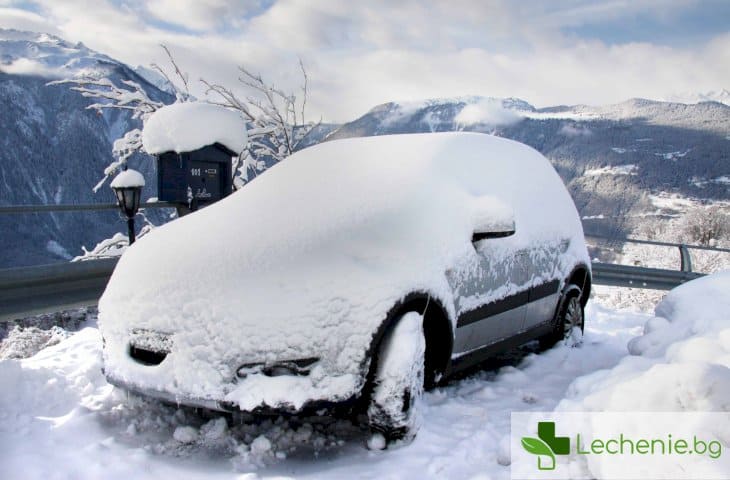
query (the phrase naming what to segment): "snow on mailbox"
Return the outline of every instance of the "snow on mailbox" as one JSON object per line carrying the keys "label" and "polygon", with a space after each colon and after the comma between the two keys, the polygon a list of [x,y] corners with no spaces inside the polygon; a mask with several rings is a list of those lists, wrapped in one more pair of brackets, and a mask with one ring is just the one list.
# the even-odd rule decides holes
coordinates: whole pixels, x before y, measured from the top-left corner
{"label": "snow on mailbox", "polygon": [[166,106],[156,111],[146,122],[143,133],[143,148],[158,159],[158,200],[179,204],[192,210],[219,200],[232,193],[232,157],[237,157],[247,144],[246,124],[243,118],[238,112],[216,105],[200,102],[186,102]]}

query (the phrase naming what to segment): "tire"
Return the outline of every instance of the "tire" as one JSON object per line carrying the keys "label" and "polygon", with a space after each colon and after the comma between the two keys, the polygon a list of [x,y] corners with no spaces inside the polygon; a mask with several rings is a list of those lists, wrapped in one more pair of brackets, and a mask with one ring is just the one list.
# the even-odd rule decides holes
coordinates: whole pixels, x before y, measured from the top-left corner
{"label": "tire", "polygon": [[368,425],[372,434],[371,440],[367,443],[369,449],[381,449],[397,441],[410,442],[415,436],[420,425],[420,407],[424,386],[425,336],[423,330],[423,317],[417,312],[408,312],[397,321],[391,333],[385,338],[378,352],[377,363],[372,392],[367,409]]}
{"label": "tire", "polygon": [[570,347],[578,347],[582,342],[585,320],[584,308],[581,302],[581,290],[576,286],[570,285],[561,303],[560,310],[557,316],[553,331],[540,339],[540,346],[544,349],[550,348],[560,342]]}

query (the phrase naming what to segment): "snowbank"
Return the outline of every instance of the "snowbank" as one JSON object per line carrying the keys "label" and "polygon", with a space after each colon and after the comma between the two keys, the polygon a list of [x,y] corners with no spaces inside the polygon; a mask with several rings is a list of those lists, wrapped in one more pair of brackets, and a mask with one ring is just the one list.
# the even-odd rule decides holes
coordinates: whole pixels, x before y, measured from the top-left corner
{"label": "snowbank", "polygon": [[145,186],[145,180],[141,173],[135,170],[131,169],[127,169],[120,172],[113,180],[110,185],[111,188],[120,188],[143,187]]}
{"label": "snowbank", "polygon": [[145,124],[143,134],[143,147],[150,154],[159,154],[172,151],[177,153],[192,151],[215,143],[219,143],[237,154],[243,151],[247,143],[246,124],[240,113],[220,106],[202,102],[184,102],[165,106],[154,113]]}
{"label": "snowbank", "polygon": [[630,410],[675,411],[730,411],[730,324],[727,313],[730,309],[730,270],[695,280],[672,290],[656,307],[655,316],[646,323],[643,334],[629,342],[628,347],[630,354],[612,370],[598,372],[578,380],[572,387],[572,394],[564,406],[596,411]]}
{"label": "snowbank", "polygon": [[[730,310],[730,270],[692,281],[673,290],[657,305],[654,317],[647,321],[642,335],[631,340],[628,344],[629,355],[611,369],[598,371],[577,379],[570,387],[567,397],[555,410],[565,411],[726,412],[730,412],[730,325],[728,314]],[[589,462],[590,472],[599,477],[610,472],[612,467],[595,458]],[[701,426],[706,431],[714,431],[709,416]],[[724,436],[727,447],[730,437]]]}

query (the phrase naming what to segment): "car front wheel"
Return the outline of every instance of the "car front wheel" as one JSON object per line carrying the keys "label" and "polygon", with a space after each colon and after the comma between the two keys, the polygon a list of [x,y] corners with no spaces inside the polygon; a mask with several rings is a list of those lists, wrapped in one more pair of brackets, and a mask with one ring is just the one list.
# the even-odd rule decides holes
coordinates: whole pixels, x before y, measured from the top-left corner
{"label": "car front wheel", "polygon": [[424,384],[424,362],[426,342],[423,327],[423,318],[418,312],[408,312],[397,321],[392,331],[385,339],[379,349],[372,393],[367,410],[368,422],[372,435],[367,447],[374,449],[382,449],[389,444],[399,440],[407,442],[414,438],[420,425],[420,406]]}

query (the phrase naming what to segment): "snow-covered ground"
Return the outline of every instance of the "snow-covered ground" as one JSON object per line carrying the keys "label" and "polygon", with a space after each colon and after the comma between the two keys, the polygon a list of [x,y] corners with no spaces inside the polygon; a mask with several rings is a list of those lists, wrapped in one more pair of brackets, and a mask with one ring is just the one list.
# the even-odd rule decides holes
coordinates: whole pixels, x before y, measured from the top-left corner
{"label": "snow-covered ground", "polygon": [[282,421],[236,424],[223,417],[209,417],[126,395],[107,384],[101,372],[100,335],[93,324],[65,340],[26,360],[5,360],[0,363],[0,452],[0,477],[5,478],[166,478],[175,476],[232,478],[236,473],[255,472],[249,477],[344,478],[422,478],[508,478],[510,411],[517,410],[551,411],[563,398],[576,377],[616,365],[627,353],[626,343],[640,333],[649,315],[614,311],[593,303],[588,310],[586,343],[580,348],[558,347],[538,355],[528,348],[501,358],[485,367],[426,394],[423,427],[411,446],[376,453],[364,450],[365,435],[346,422],[298,426]]}
{"label": "snow-covered ground", "polygon": [[[131,397],[107,384],[101,372],[101,337],[92,319],[83,330],[25,360],[0,360],[0,478],[248,478],[466,478],[483,479],[510,478],[509,436],[511,411],[547,411],[577,407],[630,409],[630,396],[622,394],[640,388],[654,397],[670,386],[673,372],[686,379],[684,390],[675,390],[657,405],[658,410],[673,410],[672,398],[685,394],[697,401],[686,408],[729,410],[730,328],[720,320],[730,307],[730,271],[689,284],[671,293],[656,311],[662,316],[612,309],[593,300],[588,305],[585,342],[576,349],[561,345],[541,354],[529,346],[497,358],[485,366],[426,394],[423,426],[413,444],[376,453],[365,449],[366,434],[345,421],[303,421],[235,419],[164,405],[154,401]],[[596,392],[610,391],[611,405],[596,404]],[[640,404],[637,411],[652,406]]]}

